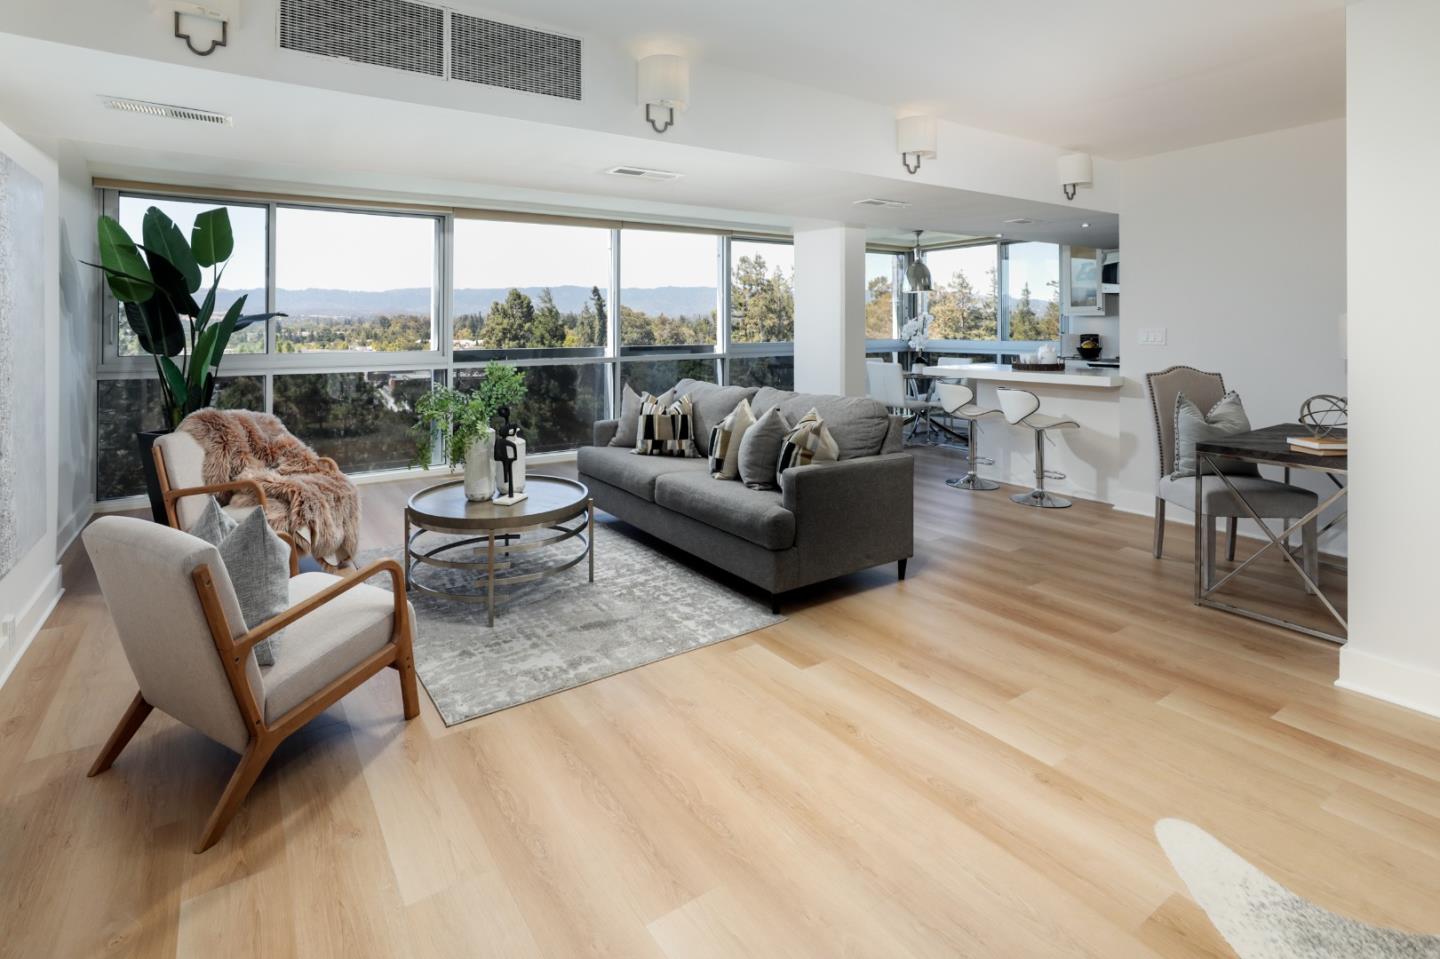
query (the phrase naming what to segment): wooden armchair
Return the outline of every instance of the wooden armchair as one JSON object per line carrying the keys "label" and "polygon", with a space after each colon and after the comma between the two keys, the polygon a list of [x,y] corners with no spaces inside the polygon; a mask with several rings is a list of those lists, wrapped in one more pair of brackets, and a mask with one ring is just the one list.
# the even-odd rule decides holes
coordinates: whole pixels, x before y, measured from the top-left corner
{"label": "wooden armchair", "polygon": [[[218,840],[278,745],[289,735],[385,667],[398,669],[405,719],[417,717],[420,709],[413,660],[413,609],[406,600],[403,571],[394,560],[381,560],[343,577],[317,572],[296,575],[293,551],[289,610],[247,631],[229,577],[215,547],[180,531],[137,519],[104,516],[87,527],[83,538],[139,690],[88,773],[91,777],[108,769],[155,707],[242,755],[194,849],[202,853]],[[252,647],[284,628],[275,666],[260,669]],[[364,583],[382,571],[391,577],[391,592]]]}

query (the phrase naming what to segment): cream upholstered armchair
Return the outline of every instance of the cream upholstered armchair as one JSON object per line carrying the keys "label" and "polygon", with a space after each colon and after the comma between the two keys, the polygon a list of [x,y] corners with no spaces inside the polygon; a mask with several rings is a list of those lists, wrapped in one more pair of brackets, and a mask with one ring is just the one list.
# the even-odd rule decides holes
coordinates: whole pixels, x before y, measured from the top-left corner
{"label": "cream upholstered armchair", "polygon": [[[418,716],[419,704],[413,661],[413,609],[405,599],[404,576],[395,560],[382,560],[342,577],[320,572],[292,575],[289,581],[290,605],[285,612],[247,630],[229,577],[216,547],[186,533],[133,517],[104,517],[91,524],[82,536],[139,690],[89,772],[92,777],[109,768],[155,707],[242,755],[194,850],[202,853],[218,840],[278,745],[293,732],[387,666],[398,669],[405,719]],[[284,629],[274,665],[263,669],[255,662],[254,645]],[[389,574],[393,592],[364,583],[380,572]]]}

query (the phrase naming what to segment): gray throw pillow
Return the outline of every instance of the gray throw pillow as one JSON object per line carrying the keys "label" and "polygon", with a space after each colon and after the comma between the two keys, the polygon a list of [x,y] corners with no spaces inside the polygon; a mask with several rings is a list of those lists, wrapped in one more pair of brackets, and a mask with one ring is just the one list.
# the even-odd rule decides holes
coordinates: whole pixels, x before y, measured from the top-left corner
{"label": "gray throw pillow", "polygon": [[749,488],[763,490],[777,489],[777,467],[783,442],[792,427],[778,408],[772,407],[759,417],[751,427],[745,431],[740,443],[738,458],[739,479]]}
{"label": "gray throw pillow", "polygon": [[[1206,413],[1182,393],[1177,395],[1175,409],[1175,467],[1171,475],[1177,477],[1196,476],[1196,462],[1195,445],[1199,443],[1249,431],[1251,426],[1238,394],[1232,391],[1223,397]],[[1253,464],[1227,458],[1215,458],[1214,462],[1219,471],[1234,475],[1257,475],[1259,469]]]}
{"label": "gray throw pillow", "polygon": [[[642,398],[627,382],[623,387],[621,409],[615,434],[609,442],[610,446],[634,449],[638,441],[639,423]],[[663,406],[667,407],[675,400],[673,388],[657,398]]]}
{"label": "gray throw pillow", "polygon": [[[238,600],[246,630],[250,629],[283,612],[289,607],[289,547],[269,525],[262,510],[256,508],[238,522],[223,512],[216,500],[211,496],[200,518],[188,532],[217,547]],[[279,637],[278,633],[253,647],[257,662],[264,667],[275,664],[272,640]]]}

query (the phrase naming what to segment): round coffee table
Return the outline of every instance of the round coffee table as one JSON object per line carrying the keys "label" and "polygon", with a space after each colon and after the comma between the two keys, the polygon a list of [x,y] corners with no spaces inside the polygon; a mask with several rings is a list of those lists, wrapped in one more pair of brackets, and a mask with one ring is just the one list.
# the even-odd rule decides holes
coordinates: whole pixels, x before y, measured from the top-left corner
{"label": "round coffee table", "polygon": [[[405,509],[405,577],[408,590],[471,603],[486,603],[490,627],[494,625],[495,590],[552,576],[589,559],[589,582],[594,582],[594,506],[587,487],[582,482],[553,476],[530,475],[526,483],[527,499],[510,506],[470,501],[465,496],[463,480],[456,480],[423,489],[412,496]],[[435,588],[415,579],[416,564],[479,572],[474,592]],[[578,540],[584,547],[577,555],[563,554],[537,569],[505,575],[511,554],[549,550],[569,540]],[[427,534],[461,535],[463,539],[446,541],[424,550],[416,544]],[[469,548],[469,556],[452,555]]]}

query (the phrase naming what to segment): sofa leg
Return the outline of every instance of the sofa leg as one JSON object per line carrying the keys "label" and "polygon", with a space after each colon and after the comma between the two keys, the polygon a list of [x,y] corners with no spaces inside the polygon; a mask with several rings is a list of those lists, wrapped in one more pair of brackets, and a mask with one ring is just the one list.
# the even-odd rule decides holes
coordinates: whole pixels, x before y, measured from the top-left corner
{"label": "sofa leg", "polygon": [[898,561],[898,577],[899,581],[904,581],[906,577],[908,559],[902,559]]}
{"label": "sofa leg", "polygon": [[770,599],[771,611],[772,615],[779,615],[781,612],[781,599],[779,593],[772,593]]}

